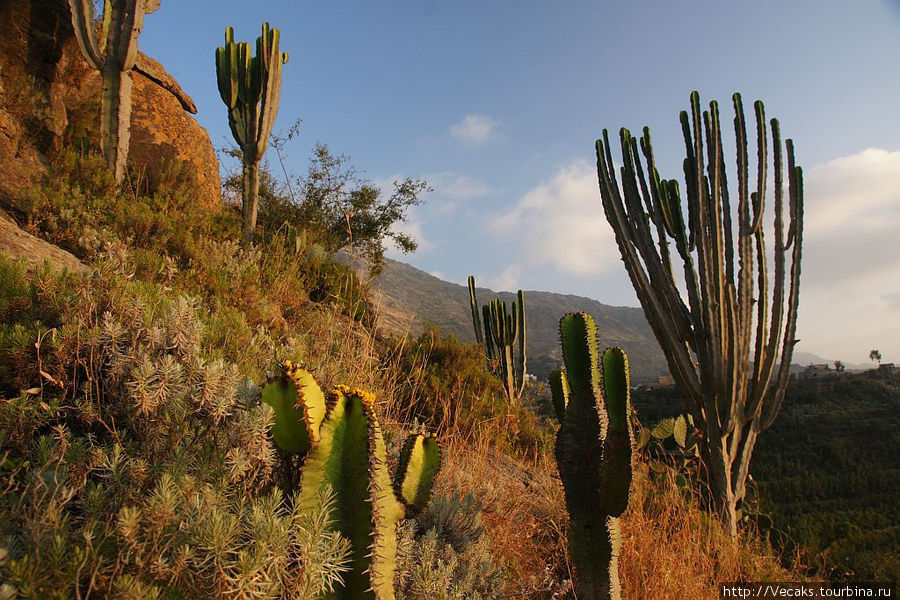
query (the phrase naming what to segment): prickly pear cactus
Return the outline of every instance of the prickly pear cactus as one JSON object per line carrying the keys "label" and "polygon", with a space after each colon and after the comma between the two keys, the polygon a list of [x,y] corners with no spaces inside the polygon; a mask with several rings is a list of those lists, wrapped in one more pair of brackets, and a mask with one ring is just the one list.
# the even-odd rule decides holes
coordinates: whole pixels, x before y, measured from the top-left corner
{"label": "prickly pear cactus", "polygon": [[[440,448],[434,437],[421,433],[410,435],[405,441],[394,478],[388,471],[384,438],[373,409],[374,394],[340,385],[330,391],[320,405],[321,392],[310,374],[285,362],[285,377],[273,380],[263,389],[263,400],[275,408],[274,440],[283,449],[310,447],[301,468],[299,501],[301,511],[314,511],[324,489],[334,490],[336,505],[332,516],[335,530],[351,542],[352,549],[350,571],[343,576],[344,583],[324,598],[328,600],[393,600],[397,550],[396,529],[399,520],[410,517],[427,504],[440,466]],[[317,418],[322,405],[322,418]]]}
{"label": "prickly pear cactus", "polygon": [[573,313],[562,317],[560,324],[565,369],[551,374],[550,384],[555,411],[560,418],[561,425],[557,435],[555,452],[570,518],[569,551],[574,567],[574,585],[578,597],[590,600],[620,599],[621,595],[618,574],[618,560],[620,541],[618,518],[627,508],[631,483],[633,435],[630,420],[630,379],[627,356],[622,348],[608,348],[601,355],[598,348],[596,323],[587,313]]}

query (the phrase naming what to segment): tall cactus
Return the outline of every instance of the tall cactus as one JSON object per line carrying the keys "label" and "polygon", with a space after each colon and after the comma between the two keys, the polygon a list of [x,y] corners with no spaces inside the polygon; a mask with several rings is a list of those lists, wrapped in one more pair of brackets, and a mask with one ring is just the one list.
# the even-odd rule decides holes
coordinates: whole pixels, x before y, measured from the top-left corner
{"label": "tall cactus", "polygon": [[526,334],[524,293],[520,289],[510,312],[507,308],[506,303],[498,299],[494,299],[480,309],[476,297],[474,276],[469,276],[468,280],[470,304],[477,342],[484,346],[489,370],[500,378],[509,403],[516,404],[520,401],[524,389],[526,377]]}
{"label": "tall cactus", "polygon": [[630,418],[630,378],[627,355],[620,347],[608,348],[600,355],[595,320],[587,313],[569,313],[560,320],[560,329],[565,369],[551,372],[550,385],[554,407],[561,424],[557,434],[555,452],[570,519],[569,534],[569,551],[574,567],[574,584],[577,597],[587,600],[616,600],[621,597],[618,573],[618,561],[621,537],[618,518],[628,506],[632,474],[633,433]]}
{"label": "tall cactus", "polygon": [[282,450],[307,453],[300,471],[300,511],[314,511],[324,488],[333,489],[336,499],[334,529],[351,542],[351,568],[341,585],[332,593],[325,596],[328,600],[394,600],[393,584],[397,550],[396,527],[399,520],[412,516],[427,504],[440,466],[440,449],[435,438],[421,433],[409,436],[404,443],[393,480],[388,471],[384,438],[373,410],[374,395],[339,385],[325,397],[310,374],[286,361],[284,374],[267,384],[263,391],[263,401],[275,407],[274,441]]}
{"label": "tall cactus", "polygon": [[235,43],[233,27],[226,28],[224,47],[217,48],[215,55],[218,86],[222,100],[228,108],[229,122],[232,133],[242,152],[243,173],[242,190],[242,225],[243,241],[246,246],[252,243],[257,219],[259,195],[259,165],[266,148],[278,111],[281,84],[282,66],[288,61],[289,55],[279,51],[280,31],[266,23],[262,24],[262,35],[256,40],[256,56],[252,55],[250,44],[246,42]]}
{"label": "tall cactus", "polygon": [[[596,144],[599,184],[604,209],[645,314],[667,358],[672,375],[687,398],[693,419],[703,432],[701,450],[714,505],[733,537],[736,533],[736,506],[744,499],[750,459],[758,434],[771,426],[780,409],[789,377],[797,317],[803,224],[803,188],[801,167],[795,166],[792,140],[786,140],[788,190],[785,198],[783,154],[778,120],[771,119],[774,187],[774,218],[767,228],[763,219],[768,180],[768,136],[763,103],[756,101],[757,163],[754,192],[748,162],[748,139],[740,94],[733,95],[737,190],[729,195],[718,105],[713,101],[702,113],[698,93],[691,94],[691,111],[680,113],[684,140],[685,213],[678,181],[661,179],[657,171],[648,127],[639,141],[647,173],[638,154],[638,142],[624,127],[619,134],[623,158],[620,187],[606,129]],[[682,263],[685,284],[680,285],[674,275],[670,238]],[[768,229],[774,233],[774,256],[767,257],[764,235]],[[774,265],[774,287],[769,288],[769,265]]]}
{"label": "tall cactus", "polygon": [[143,27],[144,15],[158,10],[160,0],[105,0],[99,41],[95,33],[92,0],[69,0],[73,26],[77,40],[83,54],[90,65],[101,73],[102,87],[100,128],[102,153],[117,182],[121,182],[124,177],[129,147],[133,80],[132,71],[138,59],[138,37]]}

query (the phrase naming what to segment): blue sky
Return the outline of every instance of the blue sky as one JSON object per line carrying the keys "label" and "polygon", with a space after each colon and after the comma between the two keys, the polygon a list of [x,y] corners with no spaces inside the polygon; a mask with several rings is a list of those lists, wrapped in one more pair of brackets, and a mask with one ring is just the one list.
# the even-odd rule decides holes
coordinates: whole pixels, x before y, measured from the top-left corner
{"label": "blue sky", "polygon": [[593,140],[605,129],[651,127],[663,176],[679,174],[682,153],[678,114],[695,88],[705,102],[717,98],[730,116],[730,93],[741,91],[747,105],[759,97],[796,145],[798,163],[805,167],[807,229],[798,349],[863,364],[870,348],[879,348],[887,361],[900,362],[900,178],[900,79],[896,65],[900,52],[900,4],[897,0],[665,1],[511,1],[256,2],[163,0],[160,10],[147,17],[140,48],[161,61],[196,100],[199,119],[217,147],[231,143],[224,107],[216,90],[213,52],[230,24],[239,40],[255,40],[264,19],[282,30],[282,48],[292,56],[285,70],[277,130],[286,131],[297,118],[302,120],[300,135],[287,149],[288,168],[298,175],[304,173],[313,144],[319,141],[348,156],[363,175],[384,186],[401,176],[424,177],[434,188],[404,227],[420,240],[420,251],[401,259],[456,283],[475,273],[480,284],[498,289],[538,289],[589,296],[610,304],[638,305],[601,212],[593,166]]}

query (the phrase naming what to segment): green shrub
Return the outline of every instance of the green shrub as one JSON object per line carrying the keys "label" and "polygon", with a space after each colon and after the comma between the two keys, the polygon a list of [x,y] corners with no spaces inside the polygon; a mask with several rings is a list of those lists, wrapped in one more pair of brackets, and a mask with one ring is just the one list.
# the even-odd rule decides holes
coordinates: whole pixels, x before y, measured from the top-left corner
{"label": "green shrub", "polygon": [[488,545],[480,519],[481,505],[471,494],[461,495],[454,493],[435,498],[411,526],[405,526],[401,529],[397,596],[399,600],[487,600],[502,597],[503,571],[496,566]]}
{"label": "green shrub", "polygon": [[[197,298],[172,294],[161,286],[130,279],[126,263],[110,257],[98,262],[99,275],[88,281],[46,276],[25,282],[7,259],[0,260],[0,273],[17,283],[5,297],[21,308],[2,325],[3,364],[26,391],[0,397],[0,510],[0,578],[22,597],[70,598],[92,594],[99,596],[220,598],[227,595],[254,598],[301,597],[332,584],[341,574],[347,555],[346,542],[328,532],[330,497],[321,498],[321,510],[303,521],[294,509],[294,496],[284,496],[272,480],[278,461],[268,435],[272,417],[270,408],[258,402],[259,391],[222,352],[206,352],[206,320]],[[32,360],[9,361],[8,355],[17,351]],[[29,321],[40,314],[47,326]],[[37,355],[34,337],[43,341]],[[279,345],[265,335],[271,349]]]}

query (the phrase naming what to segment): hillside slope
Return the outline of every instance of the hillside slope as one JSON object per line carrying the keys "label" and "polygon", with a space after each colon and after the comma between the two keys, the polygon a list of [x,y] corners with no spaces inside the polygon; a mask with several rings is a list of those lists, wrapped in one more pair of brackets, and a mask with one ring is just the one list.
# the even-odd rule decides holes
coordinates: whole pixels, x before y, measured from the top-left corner
{"label": "hillside slope", "polygon": [[[558,339],[558,321],[567,312],[586,311],[596,318],[600,331],[601,346],[623,346],[631,359],[633,381],[640,383],[654,381],[660,376],[668,374],[665,358],[640,308],[608,306],[590,298],[546,292],[526,291],[528,370],[542,379],[562,361]],[[462,342],[475,342],[467,287],[437,278],[401,261],[386,260],[383,273],[370,282],[379,308],[378,324],[382,333],[391,334],[420,333],[428,323],[454,335]],[[515,300],[515,293],[497,292],[479,287],[476,292],[481,305],[496,297],[508,302]]]}

